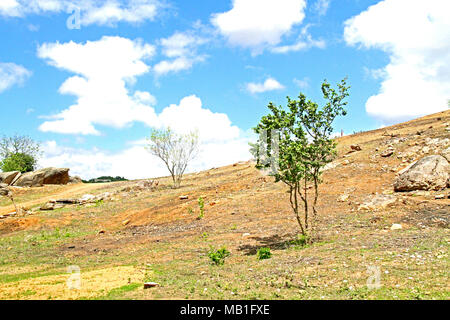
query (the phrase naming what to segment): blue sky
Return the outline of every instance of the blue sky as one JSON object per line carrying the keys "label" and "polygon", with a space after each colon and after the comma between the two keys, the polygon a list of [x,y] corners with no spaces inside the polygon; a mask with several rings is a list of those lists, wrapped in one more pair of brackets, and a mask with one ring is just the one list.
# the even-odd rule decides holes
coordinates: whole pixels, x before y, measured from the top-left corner
{"label": "blue sky", "polygon": [[444,12],[449,12],[448,0],[388,0],[257,0],[211,1],[105,0],[99,1],[3,0],[0,5],[0,110],[2,118],[1,135],[26,134],[42,142],[44,153],[39,165],[70,167],[72,173],[88,178],[104,174],[123,175],[132,178],[165,175],[164,167],[143,148],[151,128],[169,126],[180,132],[198,128],[202,142],[202,153],[189,170],[198,170],[249,159],[247,144],[253,137],[250,130],[267,111],[267,103],[285,104],[287,96],[296,97],[301,90],[314,100],[321,102],[320,85],[325,78],[334,84],[347,75],[351,87],[347,116],[335,122],[335,131],[348,133],[376,128],[446,109],[450,93],[450,26]]}

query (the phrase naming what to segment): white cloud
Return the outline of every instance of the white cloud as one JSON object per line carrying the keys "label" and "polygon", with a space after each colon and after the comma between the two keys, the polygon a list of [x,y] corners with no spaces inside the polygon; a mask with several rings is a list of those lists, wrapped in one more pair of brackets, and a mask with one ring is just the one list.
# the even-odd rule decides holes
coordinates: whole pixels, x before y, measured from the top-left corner
{"label": "white cloud", "polygon": [[309,87],[310,85],[310,79],[307,77],[302,78],[304,79],[298,79],[294,78],[293,81],[300,89],[305,89]]}
{"label": "white cloud", "polygon": [[252,49],[253,54],[261,53],[267,46],[274,46],[281,42],[282,36],[290,32],[293,26],[302,22],[305,16],[304,12],[306,5],[306,0],[286,0],[282,1],[274,0],[233,0],[232,10],[222,13],[214,14],[211,19],[212,24],[218,29],[221,34],[227,38],[230,44]]}
{"label": "white cloud", "polygon": [[182,99],[178,105],[173,104],[165,108],[158,116],[158,123],[163,127],[170,127],[175,131],[179,133],[186,133],[194,129],[198,129],[201,142],[207,142],[228,141],[239,138],[239,129],[237,126],[233,126],[227,115],[222,113],[214,113],[207,109],[202,108],[202,104],[201,99],[193,95]]}
{"label": "white cloud", "polygon": [[[144,139],[119,152],[113,153],[103,150],[97,148],[87,149],[64,147],[59,145],[54,141],[48,141],[43,144],[44,157],[39,162],[39,167],[69,167],[71,175],[78,175],[85,179],[93,178],[106,175],[115,176],[124,176],[129,179],[138,179],[165,176],[169,174],[163,162],[159,159],[149,153],[144,147],[146,140]],[[235,138],[227,141],[205,142],[201,144],[199,156],[189,164],[186,172],[194,172],[225,165],[231,164],[236,162],[249,160],[252,157],[249,151],[248,141],[252,141],[253,137],[243,134],[242,137]]]}
{"label": "white cloud", "polygon": [[450,2],[446,0],[431,0],[427,1],[413,0],[384,0],[370,7],[365,11],[346,21],[344,35],[346,42],[350,45],[359,45],[365,48],[374,48],[383,50],[390,55],[390,62],[384,69],[384,75],[379,70],[375,75],[383,77],[380,92],[367,100],[366,107],[368,114],[387,124],[405,120],[446,109],[448,100],[450,96],[450,21],[447,16],[450,11]]}
{"label": "white cloud", "polygon": [[209,41],[205,38],[201,37],[189,32],[176,32],[170,37],[159,40],[164,55],[172,60],[164,60],[155,65],[154,68],[156,75],[160,76],[172,72],[177,72],[190,69],[195,63],[204,61],[206,57],[205,55],[201,55],[197,53],[197,48]]}
{"label": "white cloud", "polygon": [[309,49],[315,47],[322,49],[327,45],[323,39],[314,40],[308,30],[310,26],[309,24],[303,27],[297,40],[294,44],[290,45],[286,45],[274,47],[270,50],[274,53],[283,53],[294,52]]}
{"label": "white cloud", "polygon": [[12,63],[0,63],[0,93],[10,88],[15,85],[19,84],[19,85],[23,83],[27,78],[31,76],[31,72],[22,66]]}
{"label": "white cloud", "polygon": [[94,24],[112,26],[119,22],[139,23],[148,20],[153,20],[156,16],[162,5],[156,0],[128,0],[124,1],[108,0],[99,0],[97,1],[85,0],[3,0],[0,3],[0,15],[10,17],[24,17],[32,14],[36,15],[50,13],[62,13],[71,14],[75,8],[80,14],[80,21],[81,25],[87,25]]}
{"label": "white cloud", "polygon": [[134,41],[124,38],[106,36],[97,41],[89,41],[84,44],[70,42],[62,44],[58,43],[44,44],[38,48],[38,56],[57,68],[76,73],[62,84],[59,90],[61,94],[69,94],[77,97],[77,102],[73,105],[59,113],[50,117],[50,120],[45,122],[39,127],[41,131],[50,132],[80,134],[100,134],[94,125],[102,125],[122,128],[137,120],[151,126],[156,123],[156,115],[152,106],[156,101],[148,92],[136,91],[131,97],[126,86],[135,83],[137,76],[147,73],[151,69],[144,61],[152,57],[155,51],[154,47],[139,40]]}
{"label": "white cloud", "polygon": [[278,90],[284,89],[284,86],[281,84],[275,79],[270,77],[270,78],[266,79],[263,83],[247,83],[246,87],[249,92],[253,94],[257,93],[261,93],[269,91]]}

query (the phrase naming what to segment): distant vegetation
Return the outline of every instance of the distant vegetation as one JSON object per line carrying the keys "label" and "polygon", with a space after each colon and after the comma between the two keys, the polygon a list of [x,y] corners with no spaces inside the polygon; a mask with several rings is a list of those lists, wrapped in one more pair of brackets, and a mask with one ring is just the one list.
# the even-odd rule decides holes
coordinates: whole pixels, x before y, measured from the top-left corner
{"label": "distant vegetation", "polygon": [[0,141],[0,168],[3,172],[18,171],[22,173],[29,172],[35,170],[40,153],[40,144],[27,136],[20,136],[16,135],[11,137],[4,136]]}
{"label": "distant vegetation", "polygon": [[100,176],[102,177],[95,178],[88,180],[81,180],[85,183],[103,183],[121,181],[129,181],[126,178],[118,176],[114,177],[110,176]]}

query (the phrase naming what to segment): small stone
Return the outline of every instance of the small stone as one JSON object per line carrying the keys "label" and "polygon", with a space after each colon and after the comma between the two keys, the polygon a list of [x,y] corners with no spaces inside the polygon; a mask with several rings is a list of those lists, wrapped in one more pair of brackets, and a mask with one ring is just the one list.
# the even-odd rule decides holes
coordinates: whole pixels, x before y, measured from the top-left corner
{"label": "small stone", "polygon": [[393,224],[390,229],[393,230],[397,230],[402,229],[402,225],[400,224]]}
{"label": "small stone", "polygon": [[382,158],[383,157],[390,157],[392,154],[393,156],[394,150],[393,148],[389,148],[387,149],[382,153],[380,154]]}
{"label": "small stone", "polygon": [[146,289],[161,286],[157,283],[153,282],[147,282],[145,283],[144,284],[144,289]]}
{"label": "small stone", "polygon": [[248,233],[245,233],[241,236],[245,238],[250,236],[252,234]]}
{"label": "small stone", "polygon": [[44,211],[53,210],[55,209],[55,204],[56,203],[48,201],[50,202],[48,202],[40,207],[40,210],[46,210]]}
{"label": "small stone", "polygon": [[123,225],[125,226],[126,225],[130,223],[130,219],[127,219],[123,221],[122,224]]}
{"label": "small stone", "polygon": [[344,202],[348,200],[349,199],[349,195],[348,194],[344,194],[342,195],[338,198],[339,203],[340,202]]}
{"label": "small stone", "polygon": [[178,198],[181,200],[185,200],[189,198],[187,195],[183,195]]}
{"label": "small stone", "polygon": [[445,195],[443,194],[438,194],[440,195],[436,195],[435,198],[436,199],[445,199]]}

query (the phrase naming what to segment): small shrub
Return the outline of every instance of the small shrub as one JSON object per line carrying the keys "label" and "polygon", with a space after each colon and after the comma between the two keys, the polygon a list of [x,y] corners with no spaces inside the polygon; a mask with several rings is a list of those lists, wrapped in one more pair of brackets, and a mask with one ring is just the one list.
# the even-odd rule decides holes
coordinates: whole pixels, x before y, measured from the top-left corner
{"label": "small shrub", "polygon": [[231,253],[224,247],[218,250],[211,248],[208,254],[208,256],[215,265],[223,265],[225,261],[225,260]]}
{"label": "small shrub", "polygon": [[193,210],[190,206],[187,210],[188,212],[188,214],[193,214]]}
{"label": "small shrub", "polygon": [[306,246],[309,242],[309,237],[302,234],[298,236],[297,239],[290,241],[291,246],[292,245],[301,246]]}
{"label": "small shrub", "polygon": [[260,248],[257,253],[257,257],[259,260],[270,259],[272,255],[270,248],[266,248],[266,247],[264,248]]}
{"label": "small shrub", "polygon": [[200,211],[200,213],[198,217],[199,220],[203,218],[204,216],[204,200],[201,196],[198,200],[198,204]]}

